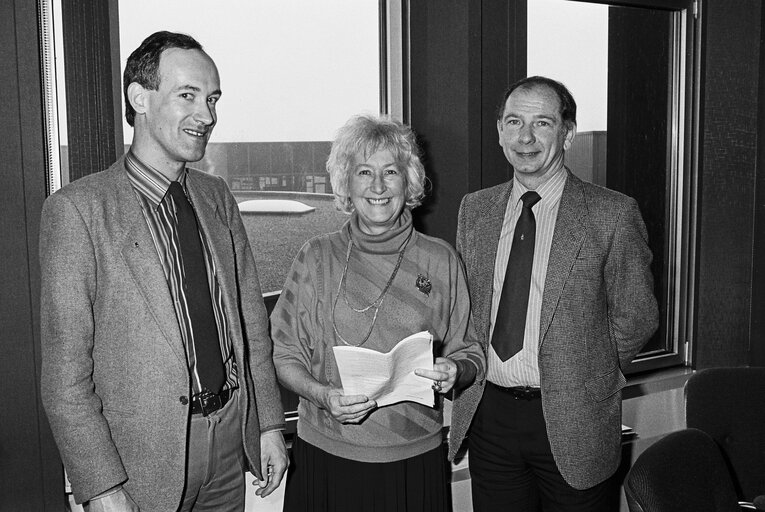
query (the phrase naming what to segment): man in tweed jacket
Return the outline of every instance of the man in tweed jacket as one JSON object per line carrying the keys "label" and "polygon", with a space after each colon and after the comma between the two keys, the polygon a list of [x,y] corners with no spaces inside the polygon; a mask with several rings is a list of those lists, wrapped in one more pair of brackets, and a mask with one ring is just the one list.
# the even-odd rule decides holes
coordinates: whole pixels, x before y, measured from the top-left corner
{"label": "man in tweed jacket", "polygon": [[[506,183],[464,196],[459,213],[457,247],[465,263],[477,331],[487,350],[488,364],[487,380],[464,392],[452,422],[452,435],[459,439],[470,425],[469,454],[474,511],[503,510],[547,510],[603,512],[615,510],[618,490],[612,477],[620,462],[621,391],[625,383],[623,371],[658,327],[658,312],[650,266],[651,258],[645,227],[635,200],[621,194],[577,179],[564,165],[563,156],[576,134],[576,103],[564,85],[543,77],[531,77],[512,85],[506,93],[497,116],[499,143],[514,169],[514,178]],[[494,347],[505,340],[492,337],[496,323],[507,313],[499,303],[516,223],[524,207],[520,197],[531,190],[542,198],[530,208],[535,215],[536,229],[525,325],[520,330],[520,351],[501,358]]]}
{"label": "man in tweed jacket", "polygon": [[[261,481],[260,496],[270,494],[279,484],[288,464],[281,430],[284,420],[272,359],[268,323],[252,253],[235,200],[222,179],[186,167],[186,163],[200,160],[217,119],[215,105],[221,93],[217,69],[197,41],[187,35],[159,32],[149,36],[128,60],[124,83],[128,122],[134,126],[133,144],[127,154],[108,169],[72,183],[46,199],[42,215],[40,254],[42,277],[41,329],[43,402],[77,502],[86,502],[90,511],[244,510],[244,470],[251,470]],[[203,262],[200,292],[209,287],[209,322],[200,324],[192,306],[187,306],[190,263]],[[199,228],[191,221],[192,236],[180,239],[178,220],[183,204],[190,204]],[[178,240],[196,239],[202,250],[187,260],[185,251],[177,252]],[[219,359],[217,379],[202,380],[201,365]],[[212,335],[202,336],[198,325],[213,326]],[[180,196],[165,192],[181,185]]]}

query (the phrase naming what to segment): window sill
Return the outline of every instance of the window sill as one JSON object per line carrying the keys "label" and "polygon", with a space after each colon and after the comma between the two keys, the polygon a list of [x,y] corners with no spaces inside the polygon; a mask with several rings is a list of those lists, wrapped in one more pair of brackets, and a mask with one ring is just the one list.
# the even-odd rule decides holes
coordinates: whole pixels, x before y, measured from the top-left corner
{"label": "window sill", "polygon": [[690,377],[695,372],[689,367],[683,366],[645,372],[638,374],[627,376],[627,384],[623,390],[623,398],[624,400],[643,396],[673,389],[682,388]]}

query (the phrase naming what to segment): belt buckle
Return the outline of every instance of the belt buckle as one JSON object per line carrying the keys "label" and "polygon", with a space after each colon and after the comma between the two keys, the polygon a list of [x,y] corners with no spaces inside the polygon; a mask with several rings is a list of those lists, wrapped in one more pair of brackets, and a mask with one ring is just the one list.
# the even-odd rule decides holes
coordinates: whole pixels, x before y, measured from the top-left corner
{"label": "belt buckle", "polygon": [[514,390],[514,398],[517,400],[522,399],[528,401],[532,400],[534,397],[534,388],[527,386],[525,386],[519,389],[518,388]]}
{"label": "belt buckle", "polygon": [[211,391],[207,390],[199,395],[198,398],[200,402],[203,416],[207,417],[206,416],[218,410],[222,407],[221,399],[219,395],[213,394]]}

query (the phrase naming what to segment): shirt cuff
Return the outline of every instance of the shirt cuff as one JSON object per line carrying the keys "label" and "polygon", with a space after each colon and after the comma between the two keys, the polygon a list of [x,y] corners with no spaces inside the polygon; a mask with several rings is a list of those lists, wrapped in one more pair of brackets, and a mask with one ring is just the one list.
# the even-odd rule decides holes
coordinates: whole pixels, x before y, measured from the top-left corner
{"label": "shirt cuff", "polygon": [[464,389],[471,385],[474,381],[478,370],[476,365],[472,361],[459,359],[455,361],[458,368],[458,377],[453,388],[457,391]]}
{"label": "shirt cuff", "polygon": [[107,497],[118,492],[123,489],[122,488],[122,484],[120,484],[91,498],[89,501],[93,501],[99,499]]}

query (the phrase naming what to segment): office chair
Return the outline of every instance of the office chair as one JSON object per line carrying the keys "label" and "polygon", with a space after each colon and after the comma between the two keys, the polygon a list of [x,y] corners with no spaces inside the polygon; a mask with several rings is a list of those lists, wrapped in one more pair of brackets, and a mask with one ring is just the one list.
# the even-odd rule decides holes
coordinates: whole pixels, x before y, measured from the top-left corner
{"label": "office chair", "polygon": [[687,429],[671,433],[647,448],[637,459],[625,478],[624,488],[630,512],[737,512],[755,508],[750,504],[739,505],[733,483],[719,449],[713,439],[705,433],[696,429]]}
{"label": "office chair", "polygon": [[739,500],[754,501],[757,496],[765,494],[765,368],[717,368],[698,371],[688,381],[685,388],[686,416],[686,426],[699,429],[710,435],[717,443],[732,475],[737,494]]}

